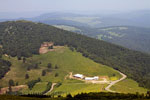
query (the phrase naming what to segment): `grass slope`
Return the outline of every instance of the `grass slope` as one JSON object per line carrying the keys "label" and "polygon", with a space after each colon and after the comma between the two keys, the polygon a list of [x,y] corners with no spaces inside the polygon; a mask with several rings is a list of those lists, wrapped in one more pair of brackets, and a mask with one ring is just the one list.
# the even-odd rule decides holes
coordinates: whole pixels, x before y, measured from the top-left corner
{"label": "grass slope", "polygon": [[78,83],[64,83],[64,84],[57,88],[53,91],[51,92],[53,93],[48,93],[52,95],[57,95],[62,94],[60,95],[65,96],[70,93],[72,94],[70,95],[75,95],[79,93],[83,93],[96,92],[102,92],[104,88],[106,85],[98,84],[93,85],[93,84]]}
{"label": "grass slope", "polygon": [[[70,74],[69,73],[69,72],[78,73],[85,74],[83,75],[90,76],[108,76],[111,80],[115,80],[121,77],[121,75],[115,70],[107,66],[100,64],[96,63],[88,58],[83,57],[81,53],[74,51],[73,52],[67,47],[63,47],[63,48],[53,51],[49,52],[45,54],[37,55],[33,55],[32,57],[28,58],[27,57],[27,62],[36,63],[42,62],[40,63],[38,69],[33,69],[29,71],[27,71],[26,64],[24,64],[23,65],[22,60],[17,60],[17,58],[10,57],[10,58],[3,56],[3,58],[8,60],[12,62],[11,70],[6,74],[4,78],[0,80],[0,86],[4,87],[8,86],[7,82],[8,84],[9,79],[13,79],[14,81],[19,83],[20,85],[25,84],[29,81],[40,77],[42,81],[34,86],[32,90],[23,90],[24,93],[38,92],[40,93],[46,89],[46,83],[49,82],[57,83],[59,82],[63,84],[59,87],[55,87],[53,91],[52,90],[52,94],[63,94],[63,95],[70,92],[71,93],[74,95],[75,94],[83,92],[99,92],[103,90],[103,88],[107,85],[103,85],[97,84],[98,85],[88,84],[84,83],[78,80],[72,80],[65,77]],[[47,64],[50,63],[52,64],[52,68],[50,72],[47,72],[46,76],[41,76],[42,71],[43,69],[47,69]],[[29,79],[25,79],[25,74],[26,74],[28,73],[30,78]],[[58,69],[53,68],[56,64],[58,67]],[[55,77],[55,75],[57,72],[59,76]],[[114,76],[115,73],[115,78]]]}
{"label": "grass slope", "polygon": [[147,91],[148,90],[138,86],[138,83],[130,79],[126,79],[118,83],[111,87],[112,90],[117,91],[123,93],[130,93],[128,92],[133,93],[139,92],[140,93],[146,93]]}

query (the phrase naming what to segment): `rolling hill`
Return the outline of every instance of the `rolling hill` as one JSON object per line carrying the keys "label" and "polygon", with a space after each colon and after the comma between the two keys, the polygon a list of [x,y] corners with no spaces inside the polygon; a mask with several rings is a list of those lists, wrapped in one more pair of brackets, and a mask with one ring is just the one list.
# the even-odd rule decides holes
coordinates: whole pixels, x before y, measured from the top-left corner
{"label": "rolling hill", "polygon": [[150,41],[150,29],[148,28],[137,27],[125,26],[116,26],[112,27],[100,28],[98,29],[99,33],[93,34],[90,35],[95,37],[95,38],[103,40],[109,42],[119,45],[123,46],[127,48],[135,50],[140,51],[147,53],[150,53],[150,43],[149,45]]}
{"label": "rolling hill", "polygon": [[150,53],[150,38],[149,40],[150,36],[150,28],[137,27],[131,26],[115,26],[99,28],[84,27],[78,26],[61,25],[52,25],[58,28],[70,31],[79,33],[80,34],[84,34],[90,37],[94,37],[94,38],[102,40],[115,44],[125,47],[130,49],[147,53]]}
{"label": "rolling hill", "polygon": [[[58,87],[55,87],[54,91],[51,92],[57,94],[57,95],[61,94],[66,94],[70,93],[75,94],[83,92],[97,92],[104,91],[103,87],[108,85],[106,84],[100,84],[84,83],[83,81],[79,81],[74,79],[70,79],[68,76],[70,72],[73,72],[73,74],[79,73],[88,76],[98,76],[102,77],[104,76],[108,77],[108,80],[112,80],[110,79],[116,77],[118,80],[121,76],[117,71],[108,66],[96,63],[88,58],[86,58],[80,53],[75,51],[71,51],[68,47],[63,47],[60,49],[56,49],[56,51],[51,51],[47,53],[38,55],[33,55],[33,56],[26,59],[26,63],[24,64],[22,60],[19,60],[15,57],[10,57],[3,56],[3,58],[11,62],[12,64],[10,71],[8,72],[2,80],[0,80],[0,85],[3,87],[7,87],[8,85],[9,80],[12,79],[20,85],[25,84],[29,81],[39,78],[41,79],[41,82],[37,83],[33,88],[32,90],[27,89],[21,91],[24,93],[40,93],[44,91],[48,82],[56,83],[60,83],[63,84]],[[40,62],[42,64],[38,64],[38,68],[34,68],[28,71],[27,68],[31,62],[34,63],[38,63]],[[46,75],[42,77],[42,70],[47,70]],[[47,68],[48,63],[52,63],[52,68]],[[25,79],[25,78],[26,73],[27,74],[29,75],[29,79]],[[55,67],[57,64],[58,68],[56,70]],[[57,77],[56,78],[55,74],[58,73]],[[81,88],[76,88],[76,86],[80,87]]]}

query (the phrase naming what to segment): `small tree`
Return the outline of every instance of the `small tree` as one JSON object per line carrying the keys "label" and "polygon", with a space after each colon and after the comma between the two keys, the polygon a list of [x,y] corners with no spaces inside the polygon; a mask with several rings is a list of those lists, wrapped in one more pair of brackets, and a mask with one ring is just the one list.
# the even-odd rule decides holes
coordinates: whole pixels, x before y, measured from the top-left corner
{"label": "small tree", "polygon": [[18,53],[17,56],[18,60],[21,60],[21,53]]}
{"label": "small tree", "polygon": [[58,77],[58,73],[55,73],[55,77]]}
{"label": "small tree", "polygon": [[25,79],[29,79],[29,75],[27,73],[25,76]]}
{"label": "small tree", "polygon": [[37,63],[34,65],[35,70],[36,69],[39,67]]}
{"label": "small tree", "polygon": [[20,83],[16,82],[16,86],[20,85],[18,84]]}
{"label": "small tree", "polygon": [[53,68],[52,67],[51,63],[48,63],[47,67],[49,68]]}
{"label": "small tree", "polygon": [[69,94],[65,97],[70,98],[72,98],[72,96],[73,95]]}
{"label": "small tree", "polygon": [[31,67],[29,65],[27,68],[27,71],[30,71],[31,69]]}
{"label": "small tree", "polygon": [[2,88],[0,85],[0,92]]}
{"label": "small tree", "polygon": [[39,83],[41,80],[39,77],[38,79]]}
{"label": "small tree", "polygon": [[150,97],[150,91],[147,91],[147,94],[146,94],[149,99]]}
{"label": "small tree", "polygon": [[11,78],[9,81],[9,86],[14,86],[15,85],[13,80]]}
{"label": "small tree", "polygon": [[58,67],[59,66],[55,65],[55,69],[58,69]]}
{"label": "small tree", "polygon": [[113,76],[116,76],[116,74],[113,74]]}
{"label": "small tree", "polygon": [[45,76],[46,75],[46,71],[44,70],[42,70],[42,76]]}
{"label": "small tree", "polygon": [[24,64],[26,62],[26,58],[24,56],[23,61]]}
{"label": "small tree", "polygon": [[12,87],[10,85],[8,89],[10,94],[11,92],[12,94]]}
{"label": "small tree", "polygon": [[21,57],[17,57],[19,61],[20,59],[21,61]]}

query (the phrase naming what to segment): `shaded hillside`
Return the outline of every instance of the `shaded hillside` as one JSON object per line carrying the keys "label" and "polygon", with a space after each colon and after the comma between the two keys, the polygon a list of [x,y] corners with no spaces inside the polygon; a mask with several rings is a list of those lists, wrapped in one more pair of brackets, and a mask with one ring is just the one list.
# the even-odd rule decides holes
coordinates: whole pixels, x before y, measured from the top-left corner
{"label": "shaded hillside", "polygon": [[134,51],[115,45],[99,40],[95,39],[82,35],[74,33],[67,31],[61,30],[51,26],[42,24],[40,23],[34,23],[26,21],[15,21],[13,22],[8,22],[0,23],[0,41],[3,46],[4,53],[8,54],[12,56],[17,56],[18,58],[23,57],[21,56],[27,57],[31,56],[33,54],[37,54],[41,44],[46,41],[51,41],[55,43],[55,45],[67,45],[74,48],[83,54],[83,56],[88,57],[96,62],[111,66],[116,69],[122,71],[122,72],[127,74],[128,76],[129,77],[135,80],[140,83],[140,85],[145,87],[150,88],[150,80],[149,76],[150,66],[149,68],[150,62],[150,55],[139,52]]}
{"label": "shaded hillside", "polygon": [[10,69],[11,63],[8,61],[2,59],[2,51],[0,47],[0,79],[4,77],[4,76]]}
{"label": "shaded hillside", "polygon": [[143,52],[150,53],[150,28],[135,27],[127,26],[116,26],[112,27],[108,27],[95,29],[98,31],[92,34],[90,34],[90,36],[103,40],[116,44],[135,50],[141,51]]}

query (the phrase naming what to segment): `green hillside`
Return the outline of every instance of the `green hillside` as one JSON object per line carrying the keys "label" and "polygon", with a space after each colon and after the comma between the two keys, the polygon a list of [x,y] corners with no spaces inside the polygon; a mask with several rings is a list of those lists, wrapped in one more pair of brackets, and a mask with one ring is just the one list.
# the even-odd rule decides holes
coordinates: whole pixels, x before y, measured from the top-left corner
{"label": "green hillside", "polygon": [[[149,88],[150,81],[149,76],[150,67],[149,69],[150,61],[150,55],[143,53],[127,49],[120,46],[115,45],[96,39],[92,38],[79,34],[59,29],[52,26],[47,25],[40,23],[35,23],[27,21],[12,21],[8,22],[0,23],[0,44],[2,45],[3,53],[11,56],[14,57],[20,61],[16,61],[16,64],[21,64],[21,60],[22,59],[26,60],[24,59],[30,60],[30,57],[35,56],[35,57],[39,55],[39,49],[42,43],[45,42],[54,42],[55,47],[56,46],[63,46],[67,45],[69,48],[74,49],[79,52],[85,57],[91,59],[96,62],[105,65],[109,66],[126,74],[128,77],[133,79],[140,83],[138,85]],[[34,68],[38,69],[38,66],[42,66],[40,65],[46,66],[35,60],[36,61],[29,61],[29,64],[21,65],[22,67],[23,65],[25,69],[26,65],[29,71],[30,67],[33,69]],[[93,67],[89,67],[89,70],[92,69],[92,72],[89,73],[93,74],[93,75],[98,73],[93,72],[95,69],[97,72],[97,69]],[[76,72],[80,70],[80,69],[76,70],[79,67],[77,62],[75,66],[74,64],[74,71]],[[29,75],[35,74],[37,70],[33,70],[28,72]],[[55,70],[53,71],[57,73],[53,73],[50,75],[54,76],[57,76],[58,72]],[[72,70],[71,69],[69,69],[66,71],[58,74],[67,73]],[[43,67],[39,70],[43,71],[44,70],[48,70]],[[60,66],[58,62],[55,61],[54,64],[58,64],[58,66]],[[57,77],[56,79],[59,81],[63,79],[61,79]],[[81,64],[86,67],[87,67],[85,63]],[[63,66],[66,67],[70,65],[68,64]],[[19,75],[24,74],[26,73],[20,73],[19,71],[17,72],[21,74]],[[42,59],[46,58],[46,56],[42,55],[44,56]],[[82,69],[81,72],[84,72],[84,69]],[[11,75],[16,75],[16,73],[15,73]],[[41,74],[41,73],[38,72],[36,73]],[[59,62],[61,63],[61,59]],[[28,79],[28,74],[27,77]]]}
{"label": "green hillside", "polygon": [[[28,81],[34,80],[38,78],[41,78],[41,82],[36,83],[32,90],[27,89],[23,89],[22,92],[25,93],[42,93],[46,88],[48,82],[57,83],[61,83],[62,85],[54,87],[54,90],[47,94],[56,95],[64,95],[64,96],[69,93],[73,95],[84,92],[88,93],[89,92],[102,92],[107,85],[108,84],[95,84],[87,83],[77,80],[69,79],[68,74],[69,76],[69,72],[73,72],[74,74],[78,73],[83,74],[87,76],[104,76],[108,77],[108,80],[111,80],[112,77],[117,79],[121,78],[121,75],[116,71],[110,67],[100,64],[96,63],[88,58],[86,58],[80,53],[75,51],[71,51],[68,47],[62,47],[62,48],[55,51],[51,51],[45,54],[35,55],[31,57],[27,58],[25,65],[22,60],[18,60],[17,58],[3,56],[3,58],[11,62],[12,63],[11,70],[6,74],[4,78],[0,80],[0,87],[5,87],[9,85],[7,84],[10,79],[14,80],[15,84],[17,81],[20,85],[27,84]],[[27,71],[27,67],[30,62],[35,63],[39,63],[40,61],[39,67],[36,69],[32,69],[29,71]],[[130,81],[132,82],[128,83],[132,85],[129,85],[135,88],[132,92],[133,93],[138,92],[143,90],[144,89],[138,87],[138,85],[134,86],[134,81]],[[47,71],[45,76],[41,76],[43,68],[45,70],[49,69],[47,67],[48,63],[51,63],[52,65],[51,71]],[[122,84],[122,88],[127,88],[128,90],[128,84],[124,84],[123,86]],[[25,74],[29,74],[29,79],[25,79]],[[55,77],[55,75],[57,72],[59,76]],[[55,67],[57,64],[58,68],[56,70]],[[142,93],[146,91],[146,90],[142,92]],[[124,92],[124,90],[121,91]]]}
{"label": "green hillside", "polygon": [[[2,58],[4,58],[10,61],[11,61],[12,64],[11,69],[5,76],[1,81],[0,84],[3,87],[5,87],[9,85],[7,84],[10,79],[13,79],[14,81],[19,83],[19,85],[26,84],[28,81],[36,79],[39,77],[41,78],[42,82],[36,84],[32,91],[28,91],[31,92],[43,92],[41,91],[45,89],[45,86],[46,82],[53,82],[58,83],[58,82],[63,84],[61,88],[64,87],[65,87],[66,84],[69,84],[70,89],[74,90],[75,89],[70,87],[72,86],[73,88],[76,83],[81,83],[81,87],[83,86],[85,87],[85,83],[81,81],[73,80],[71,80],[68,78],[65,79],[66,76],[69,75],[69,72],[73,72],[74,74],[78,73],[83,74],[87,76],[108,76],[110,79],[115,73],[115,76],[117,79],[121,77],[121,76],[118,72],[111,68],[107,66],[100,64],[94,62],[88,58],[83,57],[81,53],[75,52],[77,51],[72,52],[69,48],[65,47],[60,50],[56,51],[52,51],[45,54],[39,55],[33,55],[33,57],[28,58],[25,65],[24,64],[21,59],[20,61],[13,57],[9,58],[5,57]],[[27,64],[31,61],[35,63],[41,62],[41,63],[37,69],[33,69],[29,71],[27,71]],[[43,69],[47,69],[47,64],[49,63],[53,64],[52,65],[51,71],[46,74],[45,76],[41,76],[42,72]],[[29,74],[29,79],[25,79],[25,74]],[[88,84],[86,85],[91,86],[95,87],[95,86],[96,85]],[[55,65],[59,66],[58,67],[58,69],[54,69]],[[100,87],[99,89],[95,88],[97,92],[99,90],[100,92]],[[55,77],[55,74],[58,73],[58,77]],[[83,90],[77,89],[78,92],[80,90],[82,93],[82,91]],[[39,86],[40,83],[43,87]],[[72,91],[68,90],[67,93]],[[96,87],[99,86],[101,86],[102,85],[97,85]],[[88,90],[88,88],[86,88],[84,89]]]}
{"label": "green hillside", "polygon": [[129,93],[130,90],[130,93],[135,93],[135,91],[139,93],[147,93],[147,89],[145,89],[141,87],[138,86],[140,85],[136,82],[130,79],[126,79],[118,83],[111,87],[112,90],[117,91],[121,93]]}

